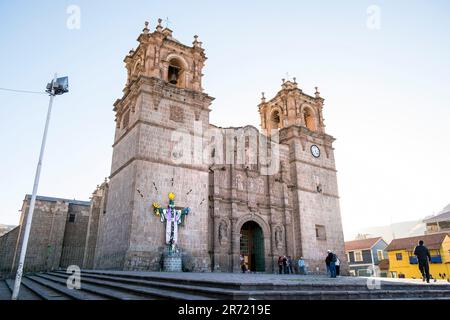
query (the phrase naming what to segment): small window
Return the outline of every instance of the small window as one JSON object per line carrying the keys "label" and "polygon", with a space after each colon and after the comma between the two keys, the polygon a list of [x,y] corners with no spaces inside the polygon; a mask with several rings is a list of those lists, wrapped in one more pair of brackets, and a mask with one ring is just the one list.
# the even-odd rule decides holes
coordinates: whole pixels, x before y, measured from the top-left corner
{"label": "small window", "polygon": [[314,114],[311,109],[307,108],[305,108],[303,114],[304,119],[304,123],[307,128],[312,131],[315,131],[316,129]]}
{"label": "small window", "polygon": [[402,259],[402,253],[396,253],[396,259],[397,261],[401,261]]}
{"label": "small window", "polygon": [[280,128],[280,125],[281,121],[280,116],[278,110],[276,110],[272,112],[271,117],[271,121],[272,125],[271,129],[276,129]]}
{"label": "small window", "polygon": [[321,225],[315,225],[316,239],[319,240],[326,240],[326,233],[325,226]]}
{"label": "small window", "polygon": [[363,258],[362,251],[355,251],[354,254],[355,262],[359,262],[363,261]]}
{"label": "small window", "polygon": [[69,213],[69,220],[67,220],[71,223],[74,223],[75,221],[75,213]]}
{"label": "small window", "polygon": [[377,257],[379,261],[384,259],[384,257],[383,250],[377,250]]}

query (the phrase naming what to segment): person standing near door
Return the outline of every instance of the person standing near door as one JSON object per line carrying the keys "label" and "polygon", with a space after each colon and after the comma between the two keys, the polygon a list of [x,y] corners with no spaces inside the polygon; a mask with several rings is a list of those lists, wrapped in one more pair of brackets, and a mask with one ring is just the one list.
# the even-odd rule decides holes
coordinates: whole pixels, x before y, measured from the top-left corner
{"label": "person standing near door", "polygon": [[280,255],[278,259],[279,274],[281,274],[284,272],[282,271],[283,265],[283,259]]}
{"label": "person standing near door", "polygon": [[424,244],[423,240],[420,240],[418,244],[419,245],[415,247],[414,251],[414,255],[417,257],[418,261],[418,266],[421,273],[424,281],[426,280],[428,284],[430,282],[429,261],[431,262],[431,257],[428,249]]}

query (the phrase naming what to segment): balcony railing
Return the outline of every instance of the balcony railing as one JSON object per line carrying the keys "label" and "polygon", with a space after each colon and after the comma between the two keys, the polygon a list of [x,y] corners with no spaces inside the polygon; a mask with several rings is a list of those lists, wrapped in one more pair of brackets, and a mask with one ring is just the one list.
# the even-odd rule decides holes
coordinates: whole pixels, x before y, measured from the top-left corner
{"label": "balcony railing", "polygon": [[409,256],[409,263],[412,264],[418,264],[418,260],[416,256]]}
{"label": "balcony railing", "polygon": [[[442,263],[442,257],[439,255],[434,255],[436,256],[431,256],[431,263]],[[416,256],[409,256],[409,263],[412,264],[418,264],[418,260]]]}
{"label": "balcony railing", "polygon": [[439,255],[435,255],[437,256],[431,256],[431,263],[442,263],[442,257]]}

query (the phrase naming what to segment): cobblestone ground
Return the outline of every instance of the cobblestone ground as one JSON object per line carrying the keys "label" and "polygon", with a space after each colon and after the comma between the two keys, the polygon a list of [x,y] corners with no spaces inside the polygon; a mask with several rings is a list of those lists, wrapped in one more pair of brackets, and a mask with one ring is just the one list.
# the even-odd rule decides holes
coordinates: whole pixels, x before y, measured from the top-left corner
{"label": "cobblestone ground", "polygon": [[[227,283],[263,283],[286,284],[304,283],[307,284],[333,284],[363,285],[370,281],[378,280],[382,283],[391,284],[395,283],[402,284],[417,284],[426,283],[419,279],[378,278],[374,277],[369,278],[365,277],[347,277],[343,276],[335,278],[330,278],[324,275],[302,275],[294,274],[290,275],[284,274],[256,274],[248,273],[244,274],[240,273],[179,273],[155,272],[111,271],[106,271],[111,274],[124,275],[156,276],[161,277],[174,279],[197,280],[202,280]],[[450,288],[450,283],[444,280],[431,280],[430,285],[448,285]],[[91,270],[88,272],[103,272],[100,270]]]}

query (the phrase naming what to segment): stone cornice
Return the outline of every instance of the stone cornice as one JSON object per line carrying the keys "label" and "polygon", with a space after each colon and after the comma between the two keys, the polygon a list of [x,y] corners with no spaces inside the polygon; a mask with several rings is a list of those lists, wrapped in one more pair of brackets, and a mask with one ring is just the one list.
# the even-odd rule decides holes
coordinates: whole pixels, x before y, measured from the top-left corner
{"label": "stone cornice", "polygon": [[[177,128],[166,125],[156,122],[152,122],[139,119],[133,123],[133,125],[126,129],[120,137],[113,143],[112,147],[114,147],[123,139],[124,139],[127,134],[135,128],[138,124],[142,124],[146,125],[160,128],[170,130],[177,130]],[[191,136],[195,136],[203,138],[203,135],[196,134],[193,130],[190,130],[186,132]]]}
{"label": "stone cornice", "polygon": [[109,179],[110,179],[116,175],[126,167],[135,161],[141,161],[148,162],[159,165],[168,165],[173,167],[174,166],[187,169],[208,173],[208,167],[205,165],[196,165],[180,164],[176,164],[163,158],[150,157],[140,156],[134,156],[127,161],[115,170],[110,174]]}
{"label": "stone cornice", "polygon": [[293,138],[302,137],[306,138],[310,137],[320,139],[327,143],[331,148],[331,145],[336,139],[332,136],[328,134],[315,131],[312,131],[307,128],[303,126],[297,125],[291,125],[287,127],[280,129],[279,133],[280,135],[280,142],[292,139]]}
{"label": "stone cornice", "polygon": [[331,167],[329,167],[313,163],[303,160],[295,158],[294,159],[290,159],[289,162],[291,164],[294,162],[298,162],[304,164],[319,168],[330,171],[334,172],[338,172],[337,171],[335,168]]}
{"label": "stone cornice", "polygon": [[[127,98],[132,95],[138,95],[142,92],[145,91],[145,92],[153,95],[158,94],[164,95],[164,93],[170,93],[166,98],[170,98],[170,94],[176,94],[182,95],[186,97],[192,97],[193,101],[207,102],[209,106],[215,98],[208,95],[208,94],[190,89],[184,88],[180,88],[170,84],[165,81],[158,78],[141,75],[136,79],[131,81],[129,85],[124,89],[124,95],[120,98],[115,101],[113,105],[114,106],[113,111],[117,111],[122,105],[128,103]],[[159,86],[158,90],[151,91],[142,89],[142,85],[148,85],[152,87]]]}

